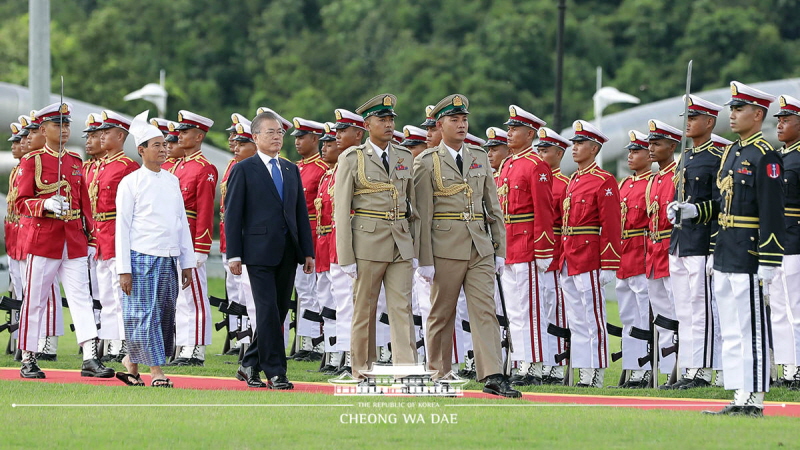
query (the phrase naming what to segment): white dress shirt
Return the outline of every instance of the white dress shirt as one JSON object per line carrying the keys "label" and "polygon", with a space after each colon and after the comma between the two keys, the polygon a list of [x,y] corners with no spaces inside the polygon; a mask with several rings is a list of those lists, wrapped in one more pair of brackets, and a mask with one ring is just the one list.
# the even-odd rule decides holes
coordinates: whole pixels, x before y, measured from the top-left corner
{"label": "white dress shirt", "polygon": [[156,173],[143,166],[122,179],[118,188],[116,200],[117,213],[115,246],[117,270],[119,274],[132,273],[130,254],[131,250],[144,254],[162,257],[177,257],[182,269],[196,267],[196,258],[178,178],[164,169]]}
{"label": "white dress shirt", "polygon": [[[461,154],[462,160],[462,164],[464,157],[463,152],[459,151],[462,149],[456,150],[444,144],[445,148],[449,151],[454,160],[456,160],[457,156]],[[462,147],[463,149],[463,144]]]}
{"label": "white dress shirt", "polygon": [[280,174],[281,167],[280,160],[280,156],[276,154],[276,157],[272,157],[260,151],[255,152],[260,158],[265,165],[271,177],[272,177],[272,167],[271,162],[273,159],[276,160],[276,163]]}
{"label": "white dress shirt", "polygon": [[382,149],[375,144],[375,143],[370,140],[368,140],[373,149],[376,153],[378,157],[378,158],[382,160],[383,154],[387,152],[389,148],[389,144],[387,142],[386,150]]}

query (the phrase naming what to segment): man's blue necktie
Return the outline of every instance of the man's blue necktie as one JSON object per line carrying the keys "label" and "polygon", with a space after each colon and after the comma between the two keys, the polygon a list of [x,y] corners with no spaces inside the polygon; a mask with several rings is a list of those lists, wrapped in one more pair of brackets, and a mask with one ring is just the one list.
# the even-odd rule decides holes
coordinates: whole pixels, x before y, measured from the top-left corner
{"label": "man's blue necktie", "polygon": [[270,159],[271,169],[271,173],[273,181],[278,192],[280,198],[282,202],[283,199],[283,183],[279,167],[276,159]]}

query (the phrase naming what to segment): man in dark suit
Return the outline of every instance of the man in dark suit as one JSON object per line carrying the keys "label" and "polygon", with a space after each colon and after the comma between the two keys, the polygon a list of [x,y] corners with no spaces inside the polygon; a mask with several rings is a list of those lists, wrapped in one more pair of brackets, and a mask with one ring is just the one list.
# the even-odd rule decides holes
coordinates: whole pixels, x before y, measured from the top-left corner
{"label": "man in dark suit", "polygon": [[[246,159],[234,166],[228,180],[225,202],[225,229],[227,245],[226,253],[231,272],[235,275],[241,274],[242,264],[246,264],[256,308],[256,333],[252,344],[244,355],[239,373],[250,387],[267,387],[281,390],[294,388],[286,376],[285,346],[281,327],[288,312],[297,263],[304,264],[304,273],[313,273],[314,268],[311,230],[299,171],[296,165],[279,156],[285,133],[279,118],[273,113],[266,112],[257,115],[252,123],[251,128],[258,150],[255,156]],[[269,380],[265,385],[258,374],[263,370]]]}

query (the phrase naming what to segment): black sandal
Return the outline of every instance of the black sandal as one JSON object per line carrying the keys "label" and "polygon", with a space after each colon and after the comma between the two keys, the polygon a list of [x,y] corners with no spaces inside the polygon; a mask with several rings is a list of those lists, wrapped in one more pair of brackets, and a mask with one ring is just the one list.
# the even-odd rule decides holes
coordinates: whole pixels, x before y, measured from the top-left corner
{"label": "black sandal", "polygon": [[145,386],[144,382],[141,378],[140,374],[134,374],[123,372],[116,372],[115,377],[124,383],[128,386]]}
{"label": "black sandal", "polygon": [[151,383],[152,388],[153,387],[172,388],[173,384],[169,378],[164,378],[166,379],[153,379]]}

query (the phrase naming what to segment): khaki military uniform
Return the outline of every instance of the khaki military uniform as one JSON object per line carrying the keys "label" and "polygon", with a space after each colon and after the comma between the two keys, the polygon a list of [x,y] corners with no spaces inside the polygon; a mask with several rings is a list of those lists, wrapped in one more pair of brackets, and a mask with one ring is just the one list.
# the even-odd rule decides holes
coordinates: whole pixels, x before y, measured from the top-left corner
{"label": "khaki military uniform", "polygon": [[351,356],[353,375],[358,378],[361,371],[368,370],[377,359],[376,330],[376,316],[378,298],[382,282],[385,288],[391,333],[393,360],[395,364],[416,364],[416,354],[411,305],[413,268],[412,259],[416,257],[410,217],[414,202],[412,153],[405,148],[391,144],[387,147],[389,166],[388,175],[380,158],[369,142],[345,151],[339,159],[334,188],[334,220],[336,228],[336,246],[340,266],[357,264],[357,277],[354,281],[354,305],[351,340]]}
{"label": "khaki military uniform", "polygon": [[[437,377],[445,376],[450,371],[457,300],[462,285],[466,295],[469,318],[473,340],[478,381],[503,371],[499,327],[495,312],[494,289],[494,255],[505,257],[505,228],[503,224],[497,192],[487,154],[478,147],[462,145],[463,175],[459,172],[456,162],[443,142],[439,146],[426,150],[415,161],[414,173],[419,223],[419,266],[435,266],[435,272],[431,292],[431,309],[426,331],[430,370],[437,370]],[[487,233],[486,222],[490,223],[493,240]]]}

